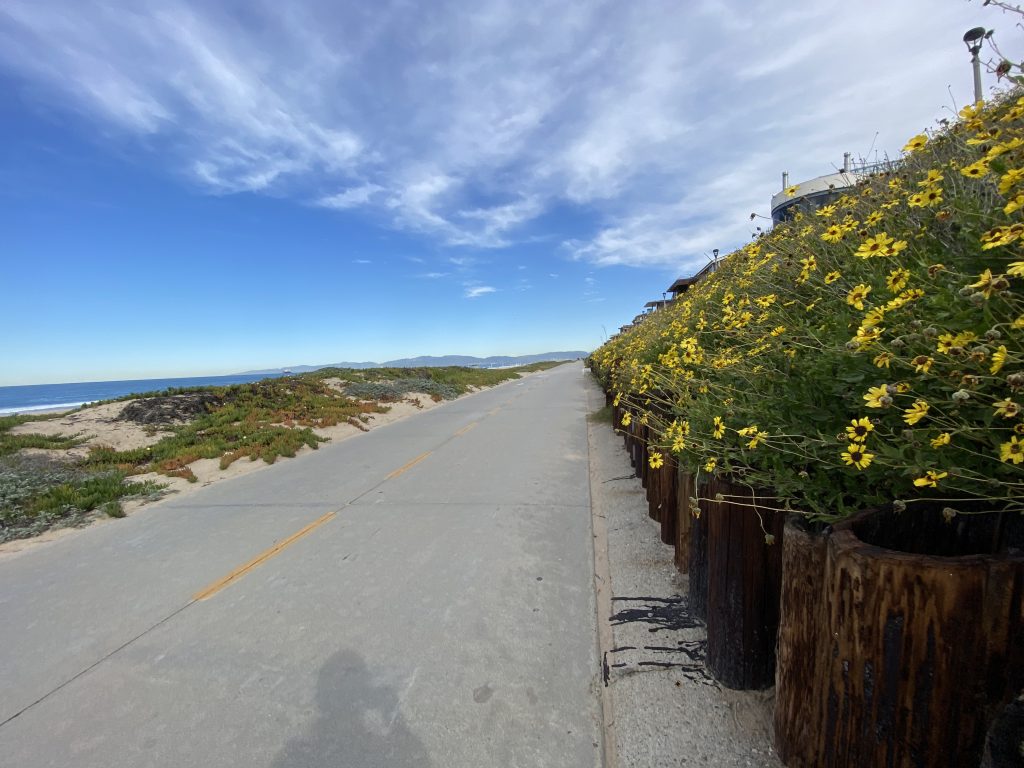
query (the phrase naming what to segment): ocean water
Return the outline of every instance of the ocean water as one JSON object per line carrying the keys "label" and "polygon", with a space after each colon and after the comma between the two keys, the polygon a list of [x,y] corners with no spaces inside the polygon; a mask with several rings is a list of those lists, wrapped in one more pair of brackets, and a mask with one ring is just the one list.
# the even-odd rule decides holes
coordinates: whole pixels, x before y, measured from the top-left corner
{"label": "ocean water", "polygon": [[86,403],[116,398],[131,394],[158,391],[173,387],[178,388],[201,386],[223,386],[233,384],[248,383],[279,375],[244,375],[108,381],[14,386],[0,387],[0,415],[61,408],[74,408]]}

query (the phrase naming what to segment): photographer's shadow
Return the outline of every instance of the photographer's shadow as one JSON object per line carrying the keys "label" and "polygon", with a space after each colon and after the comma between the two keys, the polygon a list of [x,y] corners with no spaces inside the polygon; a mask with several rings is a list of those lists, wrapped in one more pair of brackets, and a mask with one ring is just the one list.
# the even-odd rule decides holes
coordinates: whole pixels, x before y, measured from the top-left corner
{"label": "photographer's shadow", "polygon": [[416,736],[408,729],[400,712],[400,702],[395,690],[388,686],[375,683],[362,657],[354,651],[346,650],[332,655],[320,670],[317,691],[318,717],[306,736],[289,740],[273,762],[273,768],[372,768],[376,766],[391,768],[422,768],[431,764],[426,749]]}

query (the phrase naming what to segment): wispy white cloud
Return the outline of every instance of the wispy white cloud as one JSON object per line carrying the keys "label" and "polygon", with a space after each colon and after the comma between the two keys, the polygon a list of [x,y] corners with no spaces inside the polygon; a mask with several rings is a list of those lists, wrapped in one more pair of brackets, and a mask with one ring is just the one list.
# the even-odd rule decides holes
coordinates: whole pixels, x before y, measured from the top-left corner
{"label": "wispy white cloud", "polygon": [[366,265],[364,264],[369,264],[373,263],[372,260],[359,258],[361,259],[355,259],[354,258],[353,263]]}
{"label": "wispy white cloud", "polygon": [[325,196],[315,202],[322,207],[344,210],[368,204],[376,193],[382,192],[383,188],[375,184],[363,184],[358,186],[354,186],[337,193]]}
{"label": "wispy white cloud", "polygon": [[[753,233],[749,212],[765,213],[784,169],[796,180],[827,173],[846,150],[864,154],[871,146],[893,155],[908,136],[928,126],[950,100],[946,85],[961,102],[968,100],[971,71],[959,37],[969,26],[996,26],[999,42],[1012,59],[1023,50],[1007,17],[965,2],[821,0],[783,5],[765,0],[704,0],[645,3],[483,0],[472,6],[449,0],[422,4],[252,0],[242,13],[225,5],[186,0],[145,0],[117,8],[100,0],[7,0],[0,9],[0,67],[26,84],[25,93],[52,109],[72,109],[117,141],[130,137],[175,172],[218,195],[250,190],[286,197],[402,229],[442,246],[490,250],[546,238],[562,243],[564,256],[596,264],[698,269],[710,248],[734,248]],[[559,216],[567,210],[582,213],[589,225],[563,235]]]}
{"label": "wispy white cloud", "polygon": [[482,285],[480,286],[467,287],[464,296],[467,298],[476,298],[483,295],[495,292],[497,289],[491,286]]}

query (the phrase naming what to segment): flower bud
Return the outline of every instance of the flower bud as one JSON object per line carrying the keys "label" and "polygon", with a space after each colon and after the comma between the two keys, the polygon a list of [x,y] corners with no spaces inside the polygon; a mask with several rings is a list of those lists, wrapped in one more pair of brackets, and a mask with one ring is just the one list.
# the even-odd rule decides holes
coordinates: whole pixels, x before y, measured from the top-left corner
{"label": "flower bud", "polygon": [[953,393],[952,397],[953,401],[962,402],[966,401],[970,399],[970,393],[964,389],[960,389]]}
{"label": "flower bud", "polygon": [[927,337],[934,338],[939,335],[939,331],[933,326],[929,326],[923,330],[923,334]]}
{"label": "flower bud", "polygon": [[897,513],[901,513],[905,511],[907,507],[906,503],[901,500],[897,499],[892,502],[893,511]]}
{"label": "flower bud", "polygon": [[994,341],[1000,339],[1002,334],[998,329],[993,328],[986,331],[985,336],[987,340]]}
{"label": "flower bud", "polygon": [[972,288],[968,286],[964,286],[958,290],[958,296],[965,298],[970,297],[974,292]]}

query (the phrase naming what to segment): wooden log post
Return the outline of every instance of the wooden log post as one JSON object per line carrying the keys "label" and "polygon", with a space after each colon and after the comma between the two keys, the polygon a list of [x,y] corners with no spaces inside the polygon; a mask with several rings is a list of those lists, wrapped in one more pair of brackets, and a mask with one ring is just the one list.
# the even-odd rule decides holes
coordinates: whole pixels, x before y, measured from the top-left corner
{"label": "wooden log post", "polygon": [[818,744],[818,721],[808,715],[808,694],[819,687],[818,652],[821,645],[827,641],[825,634],[826,615],[823,587],[826,556],[826,538],[820,530],[814,530],[801,516],[793,515],[786,520],[782,545],[782,577],[775,685],[776,689],[774,716],[775,748],[782,762],[789,768],[815,768],[819,765]]}
{"label": "wooden log post", "polygon": [[[714,677],[725,686],[736,689],[757,690],[773,686],[775,677],[776,641],[779,619],[784,515],[765,508],[770,505],[748,486],[718,478],[710,478],[706,494],[713,500],[720,494],[724,500],[711,503],[708,518],[708,596],[707,619],[708,642],[707,667]],[[766,543],[766,534],[774,538],[773,543]]]}
{"label": "wooden log post", "polygon": [[706,497],[707,485],[706,480],[697,486],[698,514],[691,520],[690,543],[690,553],[688,575],[688,603],[691,616],[701,619],[707,619],[708,600],[708,520],[711,501]]}
{"label": "wooden log post", "polygon": [[915,510],[896,515],[889,512],[865,514],[836,525],[828,540],[824,587],[827,604],[826,637],[816,659],[824,689],[808,716],[820,723],[818,766],[977,766],[982,756],[986,732],[997,713],[1024,685],[1024,518],[1017,514],[961,515],[952,524],[944,522],[940,511]]}
{"label": "wooden log post", "polygon": [[677,487],[675,515],[676,519],[676,528],[674,560],[677,570],[683,573],[688,573],[690,561],[690,539],[693,516],[690,510],[690,498],[695,495],[693,476],[684,466],[678,464],[676,483]]}
{"label": "wooden log post", "polygon": [[677,516],[676,512],[678,504],[677,499],[677,481],[678,473],[676,459],[670,455],[666,455],[664,466],[658,471],[659,477],[659,493],[656,500],[658,505],[658,519],[661,526],[661,539],[663,543],[674,546],[676,539]]}

